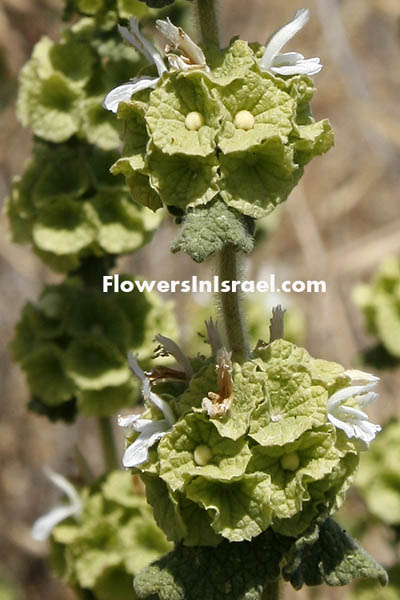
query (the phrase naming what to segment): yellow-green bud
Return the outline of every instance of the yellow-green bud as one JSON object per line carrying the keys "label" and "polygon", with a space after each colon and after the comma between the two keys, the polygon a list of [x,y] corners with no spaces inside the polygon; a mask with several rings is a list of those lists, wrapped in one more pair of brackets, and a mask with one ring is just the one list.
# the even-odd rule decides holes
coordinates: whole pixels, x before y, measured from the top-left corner
{"label": "yellow-green bud", "polygon": [[206,445],[200,445],[195,448],[194,453],[194,460],[198,466],[204,466],[208,464],[211,459],[213,455],[211,449]]}
{"label": "yellow-green bud", "polygon": [[281,466],[285,470],[292,471],[296,471],[298,468],[300,464],[300,459],[297,453],[294,452],[283,455],[280,461]]}
{"label": "yellow-green bud", "polygon": [[203,126],[204,122],[204,118],[202,114],[198,112],[194,111],[189,113],[188,114],[185,119],[185,127],[189,130],[193,130],[197,131],[198,130]]}
{"label": "yellow-green bud", "polygon": [[253,115],[249,111],[245,110],[240,110],[236,115],[234,120],[234,124],[237,129],[248,130],[252,129],[254,126],[255,120]]}

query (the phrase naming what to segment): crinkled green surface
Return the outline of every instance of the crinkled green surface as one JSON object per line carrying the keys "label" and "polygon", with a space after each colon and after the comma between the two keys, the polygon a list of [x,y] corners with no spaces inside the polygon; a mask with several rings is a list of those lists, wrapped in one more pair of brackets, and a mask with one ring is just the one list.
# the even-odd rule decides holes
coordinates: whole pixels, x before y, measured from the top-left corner
{"label": "crinkled green surface", "polygon": [[[224,415],[209,415],[202,407],[202,400],[220,391],[214,359],[199,358],[194,364],[195,373],[182,394],[182,384],[174,389],[170,387],[165,398],[170,404],[178,420],[168,433],[150,449],[149,460],[134,469],[144,477],[149,501],[154,507],[156,520],[172,541],[183,541],[185,545],[214,545],[223,539],[235,542],[250,540],[269,528],[285,536],[299,536],[323,512],[330,514],[342,504],[347,489],[353,481],[359,458],[358,446],[328,422],[327,399],[333,392],[349,384],[341,366],[335,363],[312,358],[307,351],[287,341],[278,340],[255,351],[252,359],[242,364],[234,363],[232,369],[233,392],[231,406]],[[160,415],[152,410],[144,418],[159,419]],[[134,432],[127,438],[131,444],[138,435]],[[162,385],[158,393],[163,394]]]}
{"label": "crinkled green surface", "polygon": [[[358,578],[378,580],[381,586],[387,584],[387,573],[357,543],[348,536],[336,522],[329,518],[313,526],[301,538],[285,537],[273,533],[271,529],[248,542],[229,543],[225,540],[215,548],[190,548],[180,545],[167,555],[144,569],[134,580],[134,587],[139,599],[180,600],[229,600],[258,600],[264,590],[264,596],[269,597],[268,585],[276,592],[274,584],[281,574],[296,589],[300,589],[304,584],[314,586],[324,583],[330,586],[343,586]],[[377,589],[377,598],[391,600],[398,597],[391,595],[385,596],[383,591]]]}
{"label": "crinkled green surface", "polygon": [[[128,53],[125,52],[123,43],[116,29],[117,16],[115,12],[114,27],[109,31],[97,21],[88,17],[62,32],[60,42],[55,42],[45,36],[36,44],[31,58],[21,70],[17,110],[18,118],[25,127],[31,127],[35,135],[50,142],[58,143],[65,142],[73,136],[77,136],[106,150],[119,147],[121,128],[116,119],[102,108],[102,102],[106,94],[119,80],[125,81],[134,76],[143,63],[139,54],[133,49]],[[108,51],[111,42],[114,46],[114,51],[111,55]],[[107,63],[102,59],[105,53],[109,54]],[[120,48],[119,54],[126,53],[122,56],[117,56],[116,47]],[[93,13],[98,9],[93,5]]]}
{"label": "crinkled green surface", "polygon": [[[125,176],[141,174],[150,175],[149,184],[160,199],[172,211],[187,211],[200,204],[207,204],[218,194],[227,205],[252,218],[261,218],[285,200],[302,175],[304,165],[314,157],[327,151],[333,145],[333,136],[328,121],[314,122],[309,105],[314,89],[310,78],[300,75],[284,78],[260,71],[258,63],[259,45],[250,46],[242,40],[234,40],[228,48],[220,53],[213,49],[207,57],[211,70],[170,71],[164,74],[154,90],[134,95],[130,102],[121,103],[118,116],[127,122],[123,151]],[[139,128],[143,130],[147,124],[146,145],[141,148],[139,165],[137,152],[131,150]],[[130,114],[137,111],[135,128],[128,127],[132,122]]]}
{"label": "crinkled green surface", "polygon": [[199,207],[187,213],[180,229],[171,246],[172,252],[184,251],[196,262],[202,262],[215,253],[221,250],[226,244],[231,244],[243,252],[248,253],[253,249],[254,242],[252,232],[252,224],[250,219],[231,209],[219,199],[204,207]]}
{"label": "crinkled green surface", "polygon": [[[88,415],[99,416],[112,415],[122,407],[134,405],[140,397],[140,384],[132,375],[126,363],[127,352],[134,351],[147,364],[154,351],[154,336],[161,330],[173,335],[177,332],[172,303],[163,303],[155,293],[134,291],[103,294],[100,290],[84,287],[78,278],[71,278],[61,284],[46,286],[36,304],[28,303],[23,310],[22,317],[16,328],[16,334],[11,346],[14,357],[20,364],[26,375],[29,388],[34,400],[30,407],[40,413],[49,411],[49,418],[56,417],[55,408],[63,419],[62,407],[76,401],[79,412]],[[133,280],[131,276],[123,276],[123,280]]]}
{"label": "crinkled green surface", "polygon": [[109,600],[118,596],[118,600],[135,600],[136,596],[133,590],[132,583],[133,576],[149,563],[168,551],[171,547],[151,516],[151,511],[140,488],[136,487],[129,473],[116,471],[88,487],[83,488],[80,493],[83,503],[82,518],[78,521],[72,518],[62,522],[53,530],[51,540],[51,563],[56,573],[64,582],[81,591],[90,590],[101,600]]}
{"label": "crinkled green surface", "polygon": [[361,309],[367,331],[376,337],[378,341],[393,358],[398,360],[400,356],[400,259],[396,257],[389,257],[384,260],[369,284],[359,285],[354,291],[353,297],[355,302]]}
{"label": "crinkled green surface", "polygon": [[370,450],[362,458],[356,484],[359,488],[370,512],[384,522],[393,526],[400,526],[400,474],[399,470],[400,452],[400,423],[397,419],[388,423],[378,437],[371,445]]}
{"label": "crinkled green surface", "polygon": [[256,538],[252,543],[246,542],[232,544],[224,541],[216,548],[188,548],[180,545],[172,552],[145,569],[135,578],[134,586],[139,599],[154,598],[166,600],[259,600],[265,581],[276,579],[279,575],[279,563],[283,553],[278,540],[271,531]]}
{"label": "crinkled green surface", "polygon": [[160,212],[156,214],[133,201],[122,177],[113,177],[108,170],[117,156],[114,151],[105,151],[83,143],[71,142],[56,145],[36,142],[33,155],[23,175],[14,179],[5,209],[10,222],[12,240],[18,243],[31,242],[36,253],[52,268],[58,271],[76,270],[83,258],[89,255],[121,254],[134,251],[149,242],[162,217]]}
{"label": "crinkled green surface", "polygon": [[283,577],[292,584],[295,589],[299,589],[304,585],[313,586],[325,583],[331,586],[343,586],[348,584],[354,579],[359,578],[376,579],[383,587],[388,581],[388,576],[386,572],[356,541],[349,537],[333,519],[327,518],[320,526],[316,525],[305,535],[296,540],[291,549],[287,558],[287,565],[283,567]]}

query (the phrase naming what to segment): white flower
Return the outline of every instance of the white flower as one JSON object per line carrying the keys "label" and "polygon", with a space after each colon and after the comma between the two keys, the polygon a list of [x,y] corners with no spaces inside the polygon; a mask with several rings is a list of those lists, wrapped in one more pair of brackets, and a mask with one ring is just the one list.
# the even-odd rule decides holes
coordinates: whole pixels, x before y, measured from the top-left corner
{"label": "white flower", "polygon": [[161,352],[159,352],[159,355],[169,355],[173,356],[178,364],[182,367],[187,379],[190,380],[193,375],[193,370],[189,360],[182,350],[180,348],[176,342],[169,338],[158,333],[155,337],[155,341],[159,342],[161,348]]}
{"label": "white flower", "polygon": [[115,113],[117,112],[120,101],[129,101],[134,93],[149,88],[154,88],[157,84],[162,74],[167,70],[163,59],[160,54],[152,44],[140,33],[138,21],[132,17],[130,20],[130,32],[126,27],[118,26],[119,33],[125,39],[147,58],[150,63],[156,65],[159,77],[143,76],[134,78],[110,91],[106,96],[103,103],[103,107]]}
{"label": "white flower", "polygon": [[[104,108],[116,113],[120,102],[130,100],[133,94],[144,89],[155,88],[163,74],[167,69],[161,55],[151,43],[140,33],[138,21],[132,17],[130,21],[130,31],[125,27],[117,26],[121,36],[138,50],[151,64],[155,64],[158,72],[158,77],[146,76],[135,77],[129,81],[118,86],[109,92],[106,96],[103,103]],[[169,63],[172,68],[178,70],[184,70],[200,68],[208,69],[203,52],[180,27],[174,26],[169,19],[156,21],[156,26],[164,35],[172,46],[181,51],[183,55],[169,54],[171,47],[167,46],[166,50]]]}
{"label": "white flower", "polygon": [[323,68],[318,57],[306,59],[302,54],[295,52],[291,52],[280,54],[280,50],[305,26],[309,19],[309,9],[301,9],[296,14],[292,21],[291,21],[279,29],[271,36],[267,42],[264,53],[260,62],[260,67],[262,71],[269,71],[281,75],[294,75],[298,74],[313,75],[318,73]]}
{"label": "white flower", "polygon": [[54,508],[34,522],[32,529],[32,536],[35,540],[42,541],[46,540],[50,535],[54,527],[67,518],[73,516],[78,519],[82,516],[82,503],[79,494],[71,483],[64,477],[48,468],[46,468],[45,473],[52,483],[62,491],[66,495],[69,500],[69,504],[59,505]]}
{"label": "white flower", "polygon": [[152,402],[163,414],[165,418],[161,420],[155,421],[141,418],[141,415],[132,415],[118,418],[118,425],[129,430],[133,430],[140,433],[138,437],[126,450],[123,457],[123,466],[129,468],[136,467],[148,460],[149,449],[170,430],[176,421],[173,413],[167,402],[151,391],[150,381],[139,366],[137,358],[130,354],[129,359],[129,364],[133,371],[142,382],[142,392],[145,400]]}
{"label": "white flower", "polygon": [[[376,385],[379,380],[379,378],[367,373],[356,370],[348,370],[343,373],[350,379],[351,385],[336,392],[328,399],[328,419],[334,426],[343,430],[348,438],[356,438],[368,445],[375,437],[376,433],[382,430],[380,426],[370,422],[366,413],[359,409],[373,402],[378,398],[378,394],[372,390]],[[345,405],[345,402],[352,397],[360,408]]]}
{"label": "white flower", "polygon": [[174,26],[168,17],[166,20],[156,20],[156,28],[163,34],[174,49],[179,49],[185,56],[179,56],[175,54],[169,55],[170,45],[166,47],[169,62],[171,67],[178,70],[188,70],[198,68],[208,69],[205,56],[201,48],[184,32],[182,28]]}

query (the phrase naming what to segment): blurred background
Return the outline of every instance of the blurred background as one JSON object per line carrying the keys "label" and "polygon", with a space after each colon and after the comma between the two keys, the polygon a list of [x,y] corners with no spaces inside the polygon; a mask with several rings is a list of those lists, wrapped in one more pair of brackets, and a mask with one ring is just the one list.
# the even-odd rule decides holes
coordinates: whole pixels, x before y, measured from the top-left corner
{"label": "blurred background", "polygon": [[[327,294],[290,294],[265,300],[266,308],[278,302],[302,315],[301,340],[312,355],[340,362],[347,367],[359,365],[359,354],[374,341],[366,335],[359,309],[353,304],[351,296],[355,285],[369,279],[384,256],[400,255],[400,8],[398,0],[309,0],[312,18],[308,25],[285,50],[300,50],[306,57],[319,56],[325,67],[315,79],[318,90],[312,105],[316,119],[329,117],[335,133],[336,147],[310,164],[301,182],[275,218],[264,223],[267,234],[245,265],[246,278],[259,279],[274,271],[279,279],[311,279],[327,281]],[[19,585],[21,598],[71,599],[73,595],[53,578],[45,563],[46,546],[32,541],[30,534],[31,522],[56,502],[57,494],[41,473],[44,463],[67,475],[74,460],[74,445],[78,441],[93,468],[101,471],[101,454],[96,434],[96,424],[84,419],[72,427],[49,424],[46,419],[27,413],[28,390],[20,370],[11,361],[7,348],[24,302],[37,297],[44,283],[62,280],[42,265],[29,248],[10,244],[7,237],[7,222],[3,215],[0,239],[0,334],[2,342],[0,361],[2,393],[0,403],[0,562],[7,578]],[[58,0],[0,0],[0,198],[6,197],[12,176],[21,172],[30,153],[31,135],[17,123],[15,112],[18,73],[42,34],[57,39],[62,3]],[[235,35],[251,41],[264,42],[275,29],[291,19],[304,2],[271,0],[222,0],[220,13],[223,44]],[[116,271],[138,273],[148,279],[184,279],[194,274],[205,279],[213,274],[213,264],[197,265],[187,257],[166,252],[174,233],[174,223],[166,220],[151,243],[132,258],[120,260]],[[400,369],[381,372],[380,401],[370,412],[373,421],[383,423],[399,412]],[[218,314],[212,297],[189,297],[185,294],[174,294],[183,343],[190,346],[196,333],[191,323],[196,306],[209,305],[209,313]],[[379,560],[391,565],[390,531],[379,524],[369,529],[363,545]],[[366,509],[356,491],[351,494],[342,518],[347,525]],[[316,589],[310,596],[318,598],[345,598],[346,590]],[[310,592],[293,593],[288,588],[286,597],[308,598]],[[8,598],[0,587],[0,600]]]}

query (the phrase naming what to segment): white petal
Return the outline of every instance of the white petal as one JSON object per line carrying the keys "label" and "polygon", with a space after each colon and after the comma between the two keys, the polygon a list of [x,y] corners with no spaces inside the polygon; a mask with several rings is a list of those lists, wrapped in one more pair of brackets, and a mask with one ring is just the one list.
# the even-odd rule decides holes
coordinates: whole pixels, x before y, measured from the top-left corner
{"label": "white petal", "polygon": [[119,415],[118,418],[118,425],[121,427],[131,431],[142,431],[143,426],[152,421],[147,419],[141,419],[141,414],[136,414],[134,415],[123,416]]}
{"label": "white petal", "polygon": [[166,434],[170,427],[166,420],[162,420],[160,421],[150,422],[137,439],[126,450],[123,457],[123,466],[129,468],[138,466],[148,460],[149,448],[158,440]]}
{"label": "white petal", "polygon": [[369,373],[354,369],[349,369],[351,370],[347,370],[342,374],[347,377],[348,377],[353,385],[359,385],[366,384],[379,381],[379,377]]}
{"label": "white petal", "polygon": [[274,73],[289,76],[298,74],[302,74],[310,76],[314,75],[320,72],[323,66],[320,62],[318,58],[311,58],[298,61],[295,65],[281,66],[276,67],[272,65],[269,70]]}
{"label": "white petal", "polygon": [[167,402],[152,391],[151,390],[150,382],[147,378],[143,383],[142,387],[142,391],[145,399],[150,400],[155,406],[161,410],[164,416],[168,422],[171,427],[176,421],[175,417],[172,410]]}
{"label": "white petal", "polygon": [[130,27],[131,31],[129,33],[128,28],[118,25],[118,30],[121,36],[132,45],[147,58],[148,61],[155,64],[160,77],[166,70],[166,67],[160,54],[157,50],[140,32],[138,21],[133,16],[130,20]]}
{"label": "white petal", "polygon": [[167,20],[156,20],[156,26],[166,38],[175,48],[179,48],[190,60],[193,65],[205,66],[206,62],[205,55],[199,46],[193,42],[193,41],[180,27],[176,27],[167,16]]}
{"label": "white petal", "polygon": [[134,373],[140,380],[143,383],[146,379],[146,377],[143,371],[140,367],[138,363],[138,354],[134,355],[131,351],[128,355],[128,362],[130,367]]}
{"label": "white petal", "polygon": [[115,88],[107,94],[103,102],[103,107],[111,112],[116,113],[120,102],[125,101],[130,101],[133,94],[144,89],[150,88],[154,88],[159,81],[158,77],[143,76],[139,78],[135,78],[130,81]]}
{"label": "white petal", "polygon": [[340,406],[337,411],[337,416],[342,417],[349,421],[354,422],[365,420],[368,420],[368,415],[362,411],[352,407],[348,406]]}
{"label": "white petal", "polygon": [[328,400],[328,410],[332,412],[337,406],[352,397],[355,397],[363,393],[368,391],[370,388],[375,386],[377,382],[373,382],[367,385],[355,386],[349,386],[341,389],[334,393]]}
{"label": "white petal", "polygon": [[76,507],[81,507],[81,502],[80,497],[74,486],[63,476],[55,472],[51,469],[45,466],[44,470],[45,474],[53,484],[61,490],[68,498],[72,504]]}
{"label": "white petal", "polygon": [[273,60],[272,67],[286,66],[295,65],[299,60],[304,60],[304,56],[297,52],[286,52],[288,53],[278,54]]}
{"label": "white petal", "polygon": [[354,436],[354,432],[353,427],[349,424],[341,420],[336,418],[330,413],[328,413],[328,419],[335,427],[343,430],[347,436],[348,437],[350,438]]}
{"label": "white petal", "polygon": [[67,505],[65,506],[59,506],[54,508],[40,518],[33,524],[32,531],[32,536],[35,540],[42,541],[46,540],[50,535],[54,527],[67,518],[71,516],[78,515],[77,507],[72,505]]}
{"label": "white petal", "polygon": [[274,58],[280,51],[283,46],[306,25],[309,19],[309,9],[301,9],[296,14],[292,21],[278,29],[268,40],[266,46],[265,51],[261,60],[260,65],[263,70],[269,70],[272,64]]}
{"label": "white petal", "polygon": [[169,338],[160,334],[155,335],[155,340],[159,342],[166,352],[174,357],[178,364],[183,368],[186,375],[189,380],[193,376],[193,370],[189,360],[181,349],[176,342]]}

